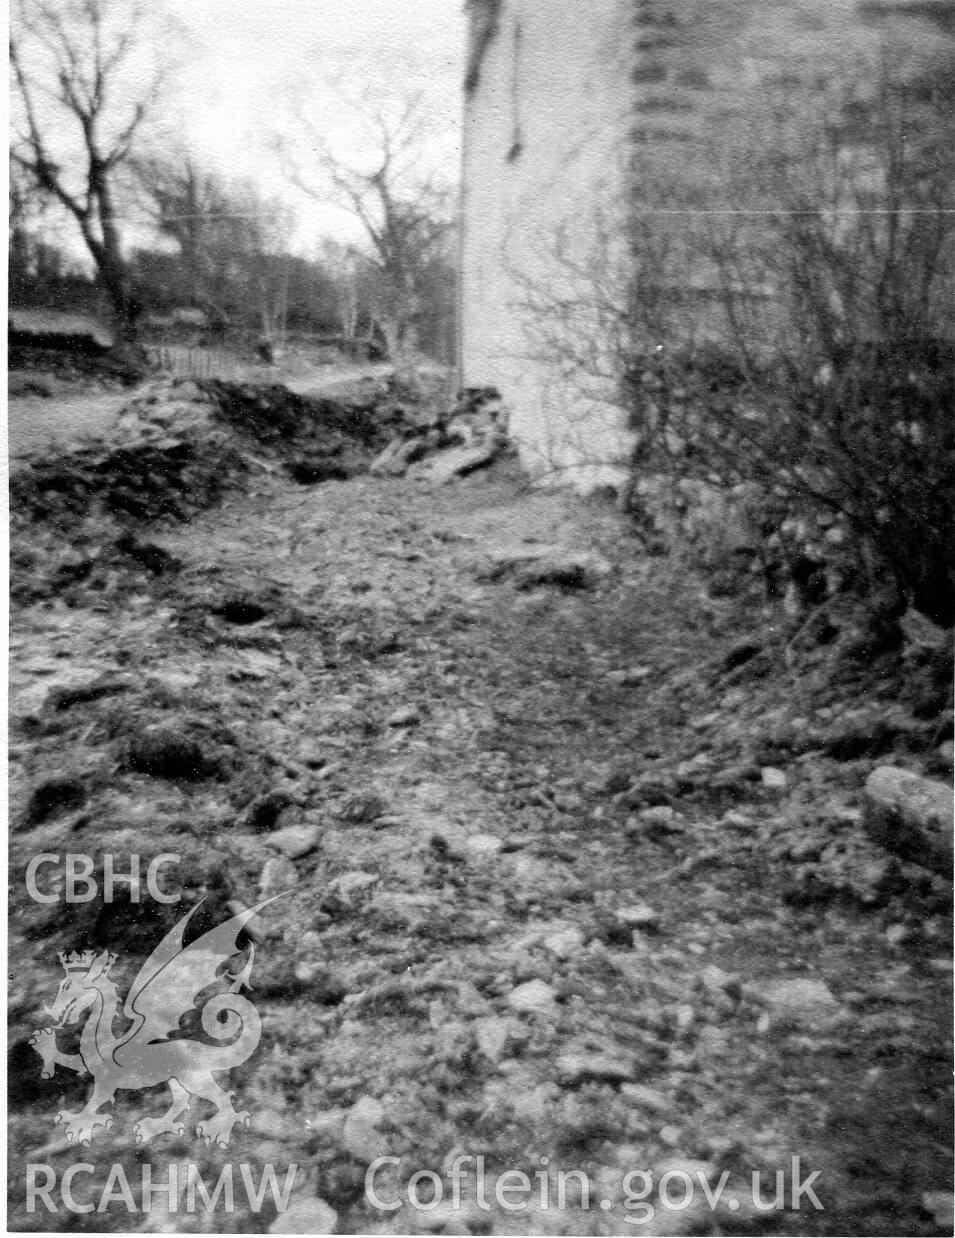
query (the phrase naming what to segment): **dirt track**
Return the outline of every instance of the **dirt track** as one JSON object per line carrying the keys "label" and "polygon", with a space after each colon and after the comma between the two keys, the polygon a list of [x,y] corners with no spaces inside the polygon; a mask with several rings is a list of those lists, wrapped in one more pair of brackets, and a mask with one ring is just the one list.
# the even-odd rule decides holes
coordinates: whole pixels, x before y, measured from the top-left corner
{"label": "dirt track", "polygon": [[[119,413],[131,398],[130,391],[108,392],[83,390],[82,384],[60,383],[44,375],[41,382],[53,393],[48,397],[12,394],[8,403],[8,448],[10,460],[14,464],[26,455],[65,445],[89,436],[108,436],[115,425]],[[388,372],[388,366],[329,365],[319,367],[303,364],[274,367],[274,382],[286,380],[290,389],[304,395],[315,396],[330,393],[363,377],[376,378]],[[237,381],[250,379],[263,382],[263,367],[238,363],[230,366],[228,377]],[[31,376],[25,371],[19,373],[13,381],[27,379]],[[265,375],[271,382],[273,374],[270,369]]]}
{"label": "dirt track", "polygon": [[[193,523],[149,531],[152,560],[56,575],[58,593],[21,606],[14,622],[13,875],[38,852],[178,853],[179,906],[39,906],[18,895],[11,940],[12,1145],[23,1159],[68,1166],[78,1155],[51,1124],[56,1108],[81,1105],[86,1087],[64,1071],[43,1081],[29,1039],[58,983],[57,949],[88,945],[120,951],[121,990],[174,916],[201,899],[209,923],[274,892],[293,891],[262,915],[252,994],[265,1023],[263,1045],[230,1082],[254,1120],[225,1153],[171,1134],[148,1145],[156,1177],[175,1159],[215,1175],[226,1162],[300,1166],[293,1203],[314,1231],[335,1212],[341,1232],[443,1232],[918,1234],[943,1233],[922,1195],[947,1189],[949,965],[946,890],[896,869],[859,836],[857,803],[872,757],[828,757],[826,738],[844,713],[804,669],[773,684],[726,673],[746,612],[707,597],[690,576],[644,556],[611,507],[528,490],[511,465],[447,488],[363,477],[304,488],[267,469]],[[486,1156],[488,1172],[584,1169],[595,1193],[588,1209],[578,1194],[564,1210],[484,1211],[472,1196],[459,1213],[376,1212],[364,1194],[365,1168],[380,1153],[402,1158],[376,1185],[384,1198],[399,1194],[414,1171],[446,1167],[455,1152]],[[613,570],[582,587],[527,587],[488,563],[504,544],[603,553]],[[697,1188],[693,1206],[634,1223],[627,1171],[730,1177],[724,1201],[713,1213]],[[114,1162],[138,1173],[131,1123],[166,1104],[160,1095],[120,1096],[113,1128],[81,1153],[102,1174]],[[156,726],[189,739],[208,759],[208,773],[191,779],[132,760],[137,739]],[[768,1199],[777,1169],[790,1189],[795,1156],[826,1208],[760,1212],[747,1185],[758,1170]],[[152,1228],[267,1228],[275,1215],[152,1218]],[[20,1169],[14,1164],[14,1227],[75,1228],[75,1215],[25,1216]],[[120,1204],[101,1223],[130,1228]],[[885,716],[889,701],[870,700],[872,716]],[[806,714],[814,743],[792,724]]]}
{"label": "dirt track", "polygon": [[90,395],[55,395],[51,398],[31,397],[11,398],[8,409],[8,451],[13,463],[27,454],[45,451],[55,446],[59,448],[75,439],[95,435],[108,435],[120,412],[129,399],[129,393],[100,393]]}

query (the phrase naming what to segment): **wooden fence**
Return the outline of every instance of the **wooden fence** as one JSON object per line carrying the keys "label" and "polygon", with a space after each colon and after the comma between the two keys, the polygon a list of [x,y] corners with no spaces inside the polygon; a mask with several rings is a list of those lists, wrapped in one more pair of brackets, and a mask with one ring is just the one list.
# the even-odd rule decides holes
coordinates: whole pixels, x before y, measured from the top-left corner
{"label": "wooden fence", "polygon": [[179,345],[151,345],[147,350],[152,361],[161,370],[176,377],[234,379],[239,376],[239,372],[247,367],[249,363],[235,353],[224,349]]}

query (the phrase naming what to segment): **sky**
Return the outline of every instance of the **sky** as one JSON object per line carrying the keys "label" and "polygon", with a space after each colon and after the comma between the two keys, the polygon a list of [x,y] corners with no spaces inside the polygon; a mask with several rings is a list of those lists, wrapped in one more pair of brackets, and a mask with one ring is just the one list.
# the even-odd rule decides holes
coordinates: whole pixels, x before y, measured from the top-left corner
{"label": "sky", "polygon": [[[168,154],[189,153],[199,162],[231,177],[253,179],[265,194],[286,199],[298,219],[291,247],[303,253],[314,253],[322,235],[345,243],[361,240],[361,229],[351,216],[326,202],[315,202],[294,188],[276,148],[281,142],[292,151],[303,179],[312,180],[309,156],[295,112],[300,109],[340,156],[360,165],[368,160],[355,110],[342,100],[363,90],[387,112],[409,95],[421,91],[430,124],[423,160],[450,184],[456,179],[460,156],[459,128],[465,28],[462,0],[161,0],[153,2],[149,20],[165,11],[173,20],[172,34],[157,24],[152,35],[159,58],[171,58],[173,67],[145,139]],[[111,0],[122,9],[128,0]]]}
{"label": "sky", "polygon": [[[296,247],[307,249],[320,232],[343,241],[358,240],[361,230],[349,214],[306,198],[292,188],[275,149],[277,137],[294,149],[300,135],[294,110],[300,105],[318,130],[329,132],[335,150],[359,165],[364,157],[356,112],[341,100],[365,87],[387,107],[399,106],[403,95],[421,91],[434,129],[424,157],[451,181],[457,176],[464,49],[463,0],[166,0],[167,6],[187,32],[185,60],[177,75],[177,102],[195,151],[227,174],[255,178],[266,192],[289,198],[297,216]],[[303,149],[295,158],[302,176],[309,181],[308,151]]]}

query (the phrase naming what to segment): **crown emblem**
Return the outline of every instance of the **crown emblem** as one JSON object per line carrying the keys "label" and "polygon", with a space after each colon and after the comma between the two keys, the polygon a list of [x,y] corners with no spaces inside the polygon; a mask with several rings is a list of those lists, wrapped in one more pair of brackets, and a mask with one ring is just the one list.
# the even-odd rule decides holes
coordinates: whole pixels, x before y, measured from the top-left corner
{"label": "crown emblem", "polygon": [[[96,952],[92,950],[85,951],[59,952],[58,957],[60,962],[68,976],[77,973],[89,971],[96,957]],[[111,952],[103,973],[107,973],[117,956]]]}

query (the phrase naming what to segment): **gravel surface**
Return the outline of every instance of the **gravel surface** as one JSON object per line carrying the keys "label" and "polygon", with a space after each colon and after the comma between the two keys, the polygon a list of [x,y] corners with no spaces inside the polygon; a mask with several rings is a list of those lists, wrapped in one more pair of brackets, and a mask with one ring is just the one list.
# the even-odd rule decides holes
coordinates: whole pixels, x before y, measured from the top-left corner
{"label": "gravel surface", "polygon": [[[89,509],[67,532],[41,512],[15,527],[11,765],[11,1228],[78,1229],[76,1214],[25,1211],[25,1163],[92,1163],[99,1192],[113,1164],[139,1184],[144,1159],[162,1181],[173,1163],[194,1165],[211,1187],[226,1165],[296,1170],[287,1213],[250,1209],[241,1190],[234,1213],[131,1215],[117,1193],[96,1226],[174,1232],[944,1234],[951,1197],[950,884],[915,864],[899,863],[866,838],[860,819],[864,780],[886,759],[944,778],[937,719],[911,712],[893,679],[871,664],[848,676],[828,647],[793,652],[754,599],[714,599],[684,565],[646,557],[610,505],[530,490],[509,461],[449,486],[360,476],[300,486],[259,446],[258,464],[190,520],[155,524]],[[121,997],[162,935],[191,907],[197,933],[276,894],[257,916],[249,996],[263,1021],[259,1050],[227,1075],[236,1107],[252,1115],[222,1150],[194,1136],[198,1101],[175,1130],[135,1145],[134,1123],[164,1113],[168,1091],[119,1092],[112,1127],[78,1150],[52,1118],[82,1108],[90,1083],[61,1066],[43,1080],[34,1037],[61,978],[58,950],[112,950]],[[181,902],[38,903],[23,892],[31,856],[89,853],[102,883],[104,854],[177,855],[162,879]],[[486,1207],[465,1171],[459,1207],[452,1202],[450,1171],[456,1156],[484,1157]],[[412,1207],[407,1183],[418,1170],[434,1171],[446,1194],[439,1208]],[[499,1173],[522,1171],[535,1186],[516,1210],[494,1195]],[[392,1156],[373,1184],[395,1211],[375,1207],[365,1177],[376,1156]],[[558,1175],[575,1170],[563,1207],[556,1207]],[[778,1172],[786,1198],[770,1206]],[[668,1172],[673,1207],[658,1193]]]}

